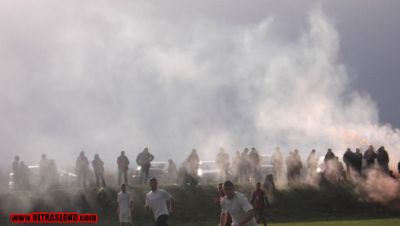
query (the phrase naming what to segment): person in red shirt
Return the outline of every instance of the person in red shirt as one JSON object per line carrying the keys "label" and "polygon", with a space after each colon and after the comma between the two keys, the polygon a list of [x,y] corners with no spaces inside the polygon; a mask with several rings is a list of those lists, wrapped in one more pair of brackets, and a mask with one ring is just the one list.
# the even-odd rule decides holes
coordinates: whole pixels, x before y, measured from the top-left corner
{"label": "person in red shirt", "polygon": [[264,216],[264,211],[265,207],[269,207],[269,203],[264,191],[261,188],[261,183],[259,182],[257,182],[256,186],[256,190],[253,192],[252,197],[251,203],[252,203],[256,211],[256,219],[257,223],[258,223],[262,222],[264,226],[267,226],[266,220]]}

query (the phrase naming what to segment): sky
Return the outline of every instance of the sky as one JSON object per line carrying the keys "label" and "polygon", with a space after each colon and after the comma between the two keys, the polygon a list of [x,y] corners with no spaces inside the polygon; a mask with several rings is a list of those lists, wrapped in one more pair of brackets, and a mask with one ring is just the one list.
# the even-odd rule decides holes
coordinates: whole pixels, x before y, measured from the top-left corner
{"label": "sky", "polygon": [[317,1],[313,0],[281,1],[187,1],[182,0],[162,1],[16,1],[2,0],[0,6],[0,148],[3,154],[0,164],[3,168],[9,168],[14,155],[18,155],[29,164],[37,163],[42,153],[55,160],[60,167],[71,167],[80,151],[84,149],[90,159],[98,152],[109,167],[113,167],[120,151],[125,150],[132,163],[139,151],[147,146],[160,162],[172,158],[180,162],[196,147],[202,159],[212,159],[219,147],[225,147],[230,153],[248,147],[256,147],[263,153],[270,153],[278,145],[287,153],[297,147],[305,157],[313,147],[322,155],[331,146],[339,155],[348,147],[385,146],[392,155],[392,164],[399,160],[399,147],[400,109],[397,102],[400,65],[400,45],[396,42],[400,37],[399,15],[400,3],[394,0],[374,1]]}

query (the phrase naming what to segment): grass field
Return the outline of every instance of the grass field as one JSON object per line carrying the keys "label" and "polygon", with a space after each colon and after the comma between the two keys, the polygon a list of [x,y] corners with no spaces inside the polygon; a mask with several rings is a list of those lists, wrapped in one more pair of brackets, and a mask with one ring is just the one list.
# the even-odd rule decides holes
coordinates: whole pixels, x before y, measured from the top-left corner
{"label": "grass field", "polygon": [[[269,225],[278,226],[282,225],[293,226],[331,226],[335,225],[364,226],[388,226],[395,225],[400,226],[400,200],[396,200],[388,205],[379,204],[366,201],[361,193],[356,193],[354,188],[348,184],[339,185],[322,185],[318,188],[306,187],[300,187],[274,192],[274,197],[270,201],[272,207],[265,212]],[[78,190],[53,190],[45,193],[36,191],[26,192],[0,192],[0,225],[10,225],[8,219],[9,213],[50,212],[56,211],[98,213],[99,219],[98,226],[105,226],[116,225],[118,218],[116,214],[116,204],[117,188],[109,187],[101,191],[90,189]],[[217,226],[220,210],[215,201],[216,193],[214,184],[193,187],[168,186],[164,188],[176,199],[176,213],[172,215],[169,221],[169,225],[176,226]],[[149,188],[145,186],[132,186],[128,188],[133,195],[134,202],[133,221],[135,226],[147,226],[154,225],[153,215],[144,211],[144,198]],[[249,197],[253,188],[251,185],[236,187]]]}
{"label": "grass field", "polygon": [[395,218],[397,219],[384,219],[364,220],[340,221],[333,221],[313,222],[289,223],[284,223],[270,224],[268,225],[275,226],[337,226],[335,225],[344,226],[399,226],[400,224],[400,218]]}

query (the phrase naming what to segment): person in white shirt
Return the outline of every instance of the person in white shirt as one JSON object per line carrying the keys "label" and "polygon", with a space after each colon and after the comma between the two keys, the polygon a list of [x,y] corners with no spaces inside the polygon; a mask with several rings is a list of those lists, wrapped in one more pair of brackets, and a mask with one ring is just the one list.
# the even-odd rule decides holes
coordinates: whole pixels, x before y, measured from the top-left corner
{"label": "person in white shirt", "polygon": [[157,188],[158,184],[157,180],[155,178],[151,178],[149,182],[151,190],[146,194],[145,208],[152,211],[155,219],[156,220],[155,225],[156,226],[168,226],[167,222],[168,220],[169,214],[173,213],[174,209],[174,201],[171,195],[166,191],[162,189]]}
{"label": "person in white shirt", "polygon": [[255,211],[253,207],[246,197],[242,193],[236,192],[234,186],[232,182],[228,180],[224,182],[223,186],[223,190],[225,195],[221,201],[221,206],[220,225],[225,225],[227,218],[227,214],[228,212],[232,219],[232,226],[258,226],[254,218],[255,214]]}
{"label": "person in white shirt", "polygon": [[132,217],[131,213],[133,209],[133,201],[132,196],[129,191],[126,191],[126,186],[125,184],[121,184],[121,190],[118,194],[117,200],[118,206],[118,210],[117,210],[119,218],[120,226],[131,226],[132,224]]}

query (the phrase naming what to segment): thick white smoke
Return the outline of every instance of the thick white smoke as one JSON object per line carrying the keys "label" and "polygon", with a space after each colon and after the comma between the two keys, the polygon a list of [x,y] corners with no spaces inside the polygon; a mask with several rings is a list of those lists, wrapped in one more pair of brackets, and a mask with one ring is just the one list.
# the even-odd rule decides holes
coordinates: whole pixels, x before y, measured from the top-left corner
{"label": "thick white smoke", "polygon": [[341,40],[331,20],[318,8],[310,11],[306,28],[296,40],[286,40],[279,32],[279,24],[272,15],[254,24],[233,24],[196,14],[189,16],[163,17],[162,10],[149,3],[137,2],[124,5],[100,2],[92,3],[65,3],[61,6],[51,2],[17,4],[6,1],[0,12],[8,21],[1,20],[0,55],[0,116],[2,124],[0,131],[0,148],[5,154],[0,163],[8,168],[14,155],[18,153],[25,162],[36,163],[43,152],[63,166],[73,165],[80,150],[85,150],[90,159],[98,152],[108,165],[114,164],[120,150],[125,150],[132,161],[146,145],[159,161],[172,157],[181,162],[193,148],[197,148],[202,159],[214,158],[219,147],[223,146],[232,153],[244,147],[257,147],[262,153],[271,152],[279,145],[285,154],[297,147],[305,157],[313,147],[322,155],[329,146],[337,153],[343,153],[346,147],[365,147],[371,143],[376,146],[385,145],[394,162],[400,159],[394,152],[400,148],[399,131],[379,124],[377,109],[373,101],[353,91],[345,65],[337,59]]}

